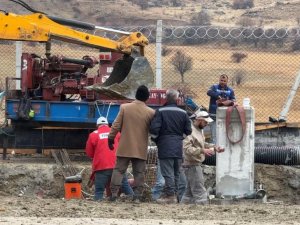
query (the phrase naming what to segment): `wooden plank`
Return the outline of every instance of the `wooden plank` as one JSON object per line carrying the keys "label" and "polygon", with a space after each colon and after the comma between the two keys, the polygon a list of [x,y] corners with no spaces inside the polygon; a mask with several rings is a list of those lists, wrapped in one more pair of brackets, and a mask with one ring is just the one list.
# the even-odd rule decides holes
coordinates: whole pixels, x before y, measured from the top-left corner
{"label": "wooden plank", "polygon": [[[34,154],[36,153],[36,149],[7,149],[7,154],[12,154],[13,151],[13,154]],[[0,154],[3,154],[3,149],[0,148]]]}
{"label": "wooden plank", "polygon": [[287,125],[287,123],[283,122],[285,123],[279,123],[263,124],[255,125],[255,131],[265,130],[278,128],[279,127],[286,127]]}
{"label": "wooden plank", "polygon": [[46,129],[50,130],[54,129],[52,130],[72,130],[85,129],[87,130],[96,129],[96,125],[94,128],[89,128],[73,127],[60,127],[48,126],[44,126],[42,127],[34,128],[38,130],[44,129],[45,131]]}
{"label": "wooden plank", "polygon": [[287,127],[294,128],[299,128],[300,127],[300,123],[296,122],[292,123],[287,123]]}

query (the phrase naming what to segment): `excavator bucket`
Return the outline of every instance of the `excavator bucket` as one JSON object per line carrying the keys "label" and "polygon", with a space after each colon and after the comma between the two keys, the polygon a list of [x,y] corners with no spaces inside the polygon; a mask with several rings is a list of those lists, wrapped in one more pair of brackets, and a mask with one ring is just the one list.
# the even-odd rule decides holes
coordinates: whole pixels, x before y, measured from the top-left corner
{"label": "excavator bucket", "polygon": [[134,99],[137,88],[141,85],[145,85],[148,87],[152,87],[154,80],[154,74],[150,65],[147,59],[143,56],[139,56],[133,57],[129,55],[125,55],[122,59],[117,60],[109,77],[103,84],[95,84],[91,86],[85,87],[89,90],[92,90],[99,93],[111,99]]}

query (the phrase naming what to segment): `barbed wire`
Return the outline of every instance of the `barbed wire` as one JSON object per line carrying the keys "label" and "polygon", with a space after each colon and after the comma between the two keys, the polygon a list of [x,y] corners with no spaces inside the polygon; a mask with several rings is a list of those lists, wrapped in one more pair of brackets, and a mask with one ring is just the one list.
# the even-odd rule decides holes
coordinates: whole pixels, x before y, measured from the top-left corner
{"label": "barbed wire", "polygon": [[[237,39],[241,38],[250,39],[275,39],[294,38],[298,38],[300,35],[300,28],[296,27],[276,28],[252,27],[227,27],[205,26],[163,26],[163,39],[218,39]],[[114,29],[130,32],[142,32],[148,39],[152,40],[156,39],[156,25],[150,25],[148,26],[138,26],[118,27],[114,27]],[[118,40],[121,36],[120,34],[112,33],[97,30],[92,32],[96,35],[100,35],[111,39]]]}
{"label": "barbed wire", "polygon": [[[278,39],[276,40],[291,38],[297,39],[300,38],[300,27],[273,28],[255,27],[227,27],[205,26],[163,26],[162,30],[163,34],[162,36],[163,40],[190,39],[224,39],[228,40],[233,39]],[[113,29],[130,32],[140,32],[144,34],[150,41],[155,41],[157,29],[155,25],[149,25],[145,26],[135,26],[117,27],[113,27]],[[95,30],[93,31],[81,29],[76,29],[76,30],[97,35],[108,38],[114,40],[120,39],[124,35],[120,34],[101,30]]]}

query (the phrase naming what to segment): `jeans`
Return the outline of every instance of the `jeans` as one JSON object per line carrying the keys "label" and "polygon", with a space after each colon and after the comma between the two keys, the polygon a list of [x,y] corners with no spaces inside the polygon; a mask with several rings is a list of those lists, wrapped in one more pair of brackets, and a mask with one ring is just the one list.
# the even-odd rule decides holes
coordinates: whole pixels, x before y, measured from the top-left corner
{"label": "jeans", "polygon": [[[157,200],[161,195],[164,189],[165,184],[165,180],[161,173],[161,170],[159,161],[158,159],[157,163],[156,182],[154,186],[151,190],[152,194],[152,200]],[[179,203],[185,191],[186,187],[186,178],[183,170],[181,166],[180,170],[179,179],[178,189],[178,193]]]}
{"label": "jeans", "polygon": [[162,175],[163,176],[165,181],[164,194],[169,195],[173,195],[178,194],[178,196],[179,200],[180,200],[184,192],[186,183],[184,174],[183,174],[181,166],[182,160],[183,159],[175,158],[166,158],[164,159],[159,159],[160,166]]}
{"label": "jeans", "polygon": [[[104,170],[96,171],[95,174],[95,193],[94,200],[102,200],[103,198],[104,191],[106,186],[110,181],[112,176],[113,169],[107,169],[109,170]],[[126,174],[124,174],[122,181],[121,188],[121,192],[125,194],[126,195],[134,195],[133,191],[128,182],[128,180]]]}
{"label": "jeans", "polygon": [[107,169],[109,170],[104,170],[96,171],[95,174],[95,193],[94,200],[101,200],[103,199],[103,195],[105,188],[106,184],[110,181],[112,174],[113,169]]}
{"label": "jeans", "polygon": [[152,198],[153,200],[157,200],[160,197],[165,185],[165,181],[163,175],[162,177],[161,170],[159,160],[157,162],[156,178],[156,182],[154,186],[151,191],[152,193]]}
{"label": "jeans", "polygon": [[124,193],[125,195],[129,195],[133,196],[134,194],[133,190],[130,185],[127,178],[126,174],[125,174],[122,181],[121,188],[121,193]]}

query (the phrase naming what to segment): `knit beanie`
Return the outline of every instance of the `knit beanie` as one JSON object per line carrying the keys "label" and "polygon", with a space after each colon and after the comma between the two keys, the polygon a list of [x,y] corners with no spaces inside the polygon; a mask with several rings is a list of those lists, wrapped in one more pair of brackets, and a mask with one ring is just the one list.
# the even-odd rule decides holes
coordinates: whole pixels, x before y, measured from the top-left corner
{"label": "knit beanie", "polygon": [[140,85],[142,86],[139,86],[136,92],[136,96],[135,94],[136,99],[144,102],[148,100],[150,94],[148,88],[144,85]]}

